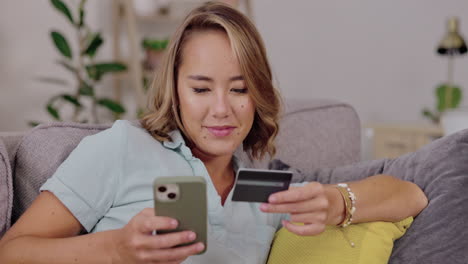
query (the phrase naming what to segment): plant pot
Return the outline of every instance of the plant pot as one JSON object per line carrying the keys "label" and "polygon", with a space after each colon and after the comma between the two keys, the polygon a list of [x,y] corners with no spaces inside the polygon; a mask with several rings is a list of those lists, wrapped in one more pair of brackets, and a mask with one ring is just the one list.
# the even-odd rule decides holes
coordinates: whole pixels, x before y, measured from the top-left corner
{"label": "plant pot", "polygon": [[156,69],[160,63],[161,60],[164,52],[164,50],[157,50],[149,49],[145,49],[145,53],[146,55],[144,63],[144,67],[146,71],[147,70],[152,71]]}
{"label": "plant pot", "polygon": [[448,135],[464,129],[468,129],[468,107],[463,107],[465,108],[462,108],[451,110],[446,111],[441,117],[441,124],[444,131],[444,135]]}

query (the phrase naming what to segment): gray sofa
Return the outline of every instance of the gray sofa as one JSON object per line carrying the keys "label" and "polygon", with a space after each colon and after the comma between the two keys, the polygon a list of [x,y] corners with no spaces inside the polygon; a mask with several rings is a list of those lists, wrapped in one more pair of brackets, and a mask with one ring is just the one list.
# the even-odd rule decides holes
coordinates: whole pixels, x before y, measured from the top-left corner
{"label": "gray sofa", "polygon": [[[440,210],[440,203],[447,203],[447,199],[452,199],[451,195],[459,195],[458,189],[449,193],[435,190],[435,182],[441,186],[448,184],[459,186],[454,188],[468,187],[466,173],[468,169],[465,165],[456,170],[457,175],[455,183],[449,180],[425,176],[426,172],[422,168],[428,169],[427,162],[437,163],[421,153],[436,153],[449,155],[454,151],[460,152],[458,141],[465,143],[466,158],[458,154],[453,163],[458,164],[468,164],[468,132],[456,135],[447,140],[458,142],[453,148],[445,148],[443,153],[434,151],[439,145],[446,146],[446,141],[432,144],[425,150],[393,160],[381,160],[358,163],[360,159],[360,120],[352,107],[340,102],[325,100],[300,101],[288,100],[286,104],[286,111],[281,123],[281,129],[278,139],[278,154],[276,158],[298,170],[293,181],[317,180],[326,184],[359,179],[380,173],[386,173],[415,182],[430,193],[429,199],[434,198],[426,210],[416,218],[412,226],[404,237],[397,240],[389,263],[468,263],[468,225],[455,220],[456,228],[450,227],[447,221],[460,216],[468,207],[465,198],[457,200],[453,207],[462,206],[466,209]],[[27,208],[38,193],[38,189],[68,155],[80,141],[84,137],[106,129],[110,125],[92,125],[65,123],[53,123],[39,126],[25,133],[0,133],[0,237]],[[267,167],[266,160],[250,164],[255,167]],[[430,171],[437,171],[432,166]]]}

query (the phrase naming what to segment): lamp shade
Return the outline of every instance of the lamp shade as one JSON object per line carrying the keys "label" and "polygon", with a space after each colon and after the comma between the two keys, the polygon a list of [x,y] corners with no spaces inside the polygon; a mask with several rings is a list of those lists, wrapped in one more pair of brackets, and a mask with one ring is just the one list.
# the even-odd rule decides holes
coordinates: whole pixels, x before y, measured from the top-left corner
{"label": "lamp shade", "polygon": [[463,54],[467,53],[467,47],[465,42],[463,38],[460,34],[458,28],[459,30],[459,23],[457,17],[453,17],[448,20],[447,25],[447,32],[446,34],[440,43],[437,48],[437,53],[441,55],[446,55],[451,56]]}

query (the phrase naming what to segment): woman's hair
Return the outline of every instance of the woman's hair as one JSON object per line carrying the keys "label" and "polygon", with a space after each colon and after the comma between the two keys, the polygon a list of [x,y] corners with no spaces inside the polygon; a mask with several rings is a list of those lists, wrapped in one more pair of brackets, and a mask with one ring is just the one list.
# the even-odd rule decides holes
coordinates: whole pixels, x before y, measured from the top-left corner
{"label": "woman's hair", "polygon": [[274,141],[279,129],[278,121],[281,110],[281,99],[279,93],[272,84],[272,76],[264,44],[259,33],[247,17],[235,9],[220,3],[208,2],[190,12],[171,39],[150,90],[149,112],[142,118],[142,126],[155,138],[160,141],[172,140],[168,134],[172,130],[179,129],[188,138],[187,134],[181,121],[178,104],[177,85],[178,70],[183,61],[182,54],[183,48],[192,33],[216,30],[225,32],[229,38],[231,47],[240,65],[240,69],[245,81],[247,88],[255,107],[255,115],[253,125],[249,133],[243,142],[244,151],[250,152],[251,158],[261,158],[267,153],[273,157],[276,151]]}

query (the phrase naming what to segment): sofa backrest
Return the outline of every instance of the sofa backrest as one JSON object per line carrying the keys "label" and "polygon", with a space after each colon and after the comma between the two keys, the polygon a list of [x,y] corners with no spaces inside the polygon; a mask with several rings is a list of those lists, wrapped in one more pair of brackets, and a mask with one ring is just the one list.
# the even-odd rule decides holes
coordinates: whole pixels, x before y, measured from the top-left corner
{"label": "sofa backrest", "polygon": [[[349,105],[339,102],[327,100],[311,100],[307,101],[293,100],[286,100],[285,113],[280,125],[280,130],[277,140],[277,158],[300,170],[305,173],[310,172],[318,168],[339,166],[357,162],[360,157],[360,122],[354,109]],[[45,125],[41,125],[26,133],[16,145],[10,142],[9,147],[13,180],[13,196],[12,223],[14,223],[29,206],[38,194],[39,187],[52,175],[60,164],[67,158],[69,154],[84,137],[97,133],[111,126],[109,125],[93,125],[70,123],[52,123]],[[267,159],[250,165],[257,167],[266,167]],[[7,143],[9,138],[3,138]]]}
{"label": "sofa backrest", "polygon": [[285,114],[280,125],[280,131],[277,140],[277,148],[278,152],[275,158],[280,159],[295,168],[301,170],[306,173],[315,171],[318,168],[328,168],[340,166],[360,161],[361,136],[360,121],[357,114],[353,108],[347,104],[330,100],[316,100],[312,101],[290,100],[286,102]]}

